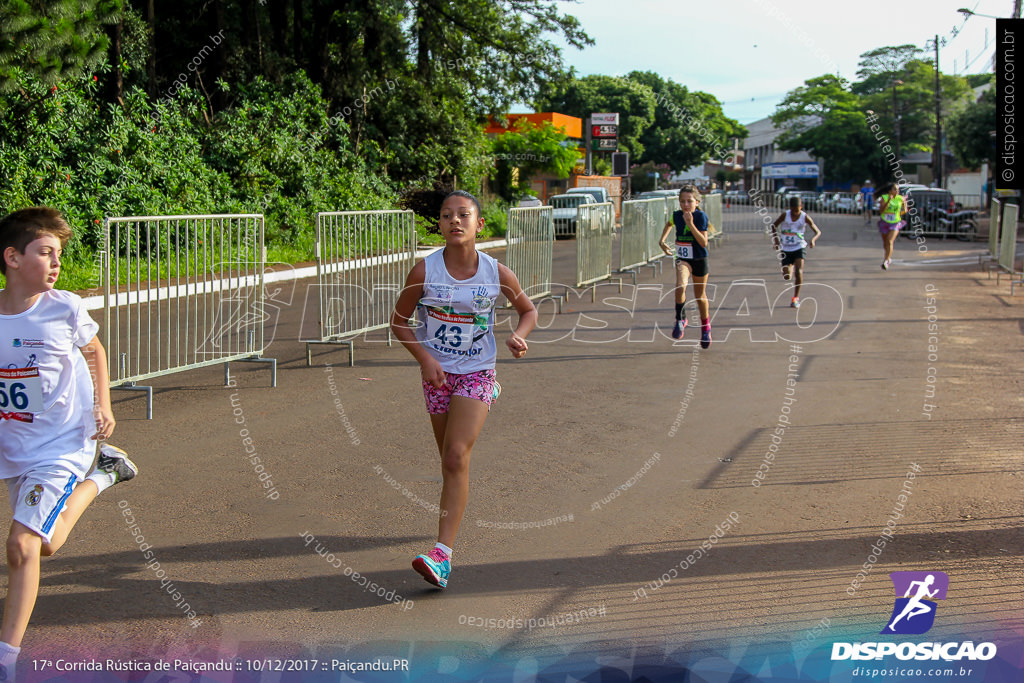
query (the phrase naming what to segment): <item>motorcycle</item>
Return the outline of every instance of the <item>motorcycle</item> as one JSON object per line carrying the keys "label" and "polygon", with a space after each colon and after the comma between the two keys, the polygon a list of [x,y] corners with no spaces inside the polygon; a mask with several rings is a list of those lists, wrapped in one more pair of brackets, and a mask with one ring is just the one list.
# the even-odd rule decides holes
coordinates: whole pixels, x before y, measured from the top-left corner
{"label": "motorcycle", "polygon": [[934,210],[940,232],[956,237],[959,241],[972,241],[976,238],[978,231],[978,225],[976,220],[977,210],[962,210],[954,212],[950,212],[940,209]]}

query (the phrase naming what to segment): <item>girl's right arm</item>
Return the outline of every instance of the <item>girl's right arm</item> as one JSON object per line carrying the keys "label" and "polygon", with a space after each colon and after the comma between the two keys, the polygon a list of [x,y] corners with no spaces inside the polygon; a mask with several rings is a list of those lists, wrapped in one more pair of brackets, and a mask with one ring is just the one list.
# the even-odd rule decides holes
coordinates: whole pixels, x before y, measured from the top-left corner
{"label": "girl's right arm", "polygon": [[667,245],[666,241],[665,241],[671,231],[674,227],[673,221],[668,221],[666,224],[659,242],[659,244],[666,255],[671,255],[675,252]]}
{"label": "girl's right arm", "polygon": [[444,386],[446,376],[439,363],[419,341],[409,324],[409,320],[414,313],[419,302],[423,295],[423,286],[425,281],[426,263],[422,260],[414,265],[396,302],[391,319],[391,330],[394,335],[419,363],[422,378],[436,388]]}

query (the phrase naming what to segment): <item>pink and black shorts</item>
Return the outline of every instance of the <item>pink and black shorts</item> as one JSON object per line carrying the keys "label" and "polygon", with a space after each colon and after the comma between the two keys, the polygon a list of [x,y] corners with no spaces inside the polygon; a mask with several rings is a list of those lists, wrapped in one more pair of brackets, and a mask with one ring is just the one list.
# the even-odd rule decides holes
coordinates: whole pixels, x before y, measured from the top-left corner
{"label": "pink and black shorts", "polygon": [[446,373],[446,383],[440,388],[436,388],[426,381],[422,381],[427,410],[429,414],[443,414],[448,412],[451,396],[462,396],[481,401],[488,405],[488,409],[500,392],[494,368],[466,374]]}

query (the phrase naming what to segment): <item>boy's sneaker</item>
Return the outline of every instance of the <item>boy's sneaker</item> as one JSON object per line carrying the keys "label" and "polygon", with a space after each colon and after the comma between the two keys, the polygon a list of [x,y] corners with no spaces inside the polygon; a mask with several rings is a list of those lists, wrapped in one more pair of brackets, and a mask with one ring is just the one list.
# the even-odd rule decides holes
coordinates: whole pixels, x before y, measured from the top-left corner
{"label": "boy's sneaker", "polygon": [[128,457],[126,452],[110,444],[102,443],[99,449],[99,455],[95,469],[113,476],[112,485],[133,479],[138,472],[138,468]]}
{"label": "boy's sneaker", "polygon": [[680,320],[676,320],[672,333],[672,337],[677,340],[682,338],[684,334],[684,331],[688,324],[687,320],[684,318]]}
{"label": "boy's sneaker", "polygon": [[710,347],[712,340],[710,332],[710,325],[703,326],[701,339],[700,344],[701,348],[706,349]]}
{"label": "boy's sneaker", "polygon": [[442,588],[446,587],[451,569],[449,557],[441,550],[435,547],[425,555],[417,555],[412,564],[413,568],[429,583]]}
{"label": "boy's sneaker", "polygon": [[890,262],[890,261],[891,260],[887,259],[882,262],[881,267],[884,270],[888,270]]}
{"label": "boy's sneaker", "polygon": [[800,301],[798,297],[793,297],[791,303],[791,307],[794,308],[799,308],[800,306]]}

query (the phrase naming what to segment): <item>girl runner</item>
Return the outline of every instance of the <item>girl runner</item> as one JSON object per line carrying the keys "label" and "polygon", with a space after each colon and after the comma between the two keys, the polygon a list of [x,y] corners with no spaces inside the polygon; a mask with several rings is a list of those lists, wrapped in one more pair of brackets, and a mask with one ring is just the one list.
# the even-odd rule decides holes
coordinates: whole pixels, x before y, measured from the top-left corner
{"label": "girl runner", "polygon": [[899,193],[897,183],[889,183],[883,187],[883,193],[879,201],[879,211],[881,216],[878,225],[883,241],[884,257],[881,268],[886,271],[890,265],[893,251],[893,244],[901,229],[907,223],[902,218],[907,212],[906,200]]}
{"label": "girl runner", "polygon": [[[706,293],[708,270],[707,232],[709,223],[706,214],[698,208],[701,196],[696,187],[688,185],[681,188],[679,196],[680,210],[674,211],[671,223],[667,221],[660,240],[660,245],[667,255],[675,255],[676,286],[675,323],[672,334],[673,339],[681,339],[688,322],[685,316],[686,286],[691,274],[693,279],[693,289],[702,325],[701,347],[707,349],[711,343],[709,309]],[[674,224],[676,237],[674,250],[667,245],[666,240]]]}
{"label": "girl runner", "polygon": [[[476,237],[485,225],[477,199],[465,191],[454,191],[442,203],[439,226],[446,245],[412,267],[395,307],[390,324],[394,334],[419,363],[426,403],[439,453],[443,479],[436,547],[414,559],[412,567],[430,583],[442,588],[447,587],[453,545],[468,500],[468,473],[471,451],[491,407],[501,390],[495,379],[496,344],[493,331],[495,302],[502,293],[518,313],[518,324],[505,343],[514,358],[523,358],[528,348],[525,339],[537,322],[537,311],[512,271],[476,248]],[[417,311],[418,324],[414,330],[408,320]]]}

